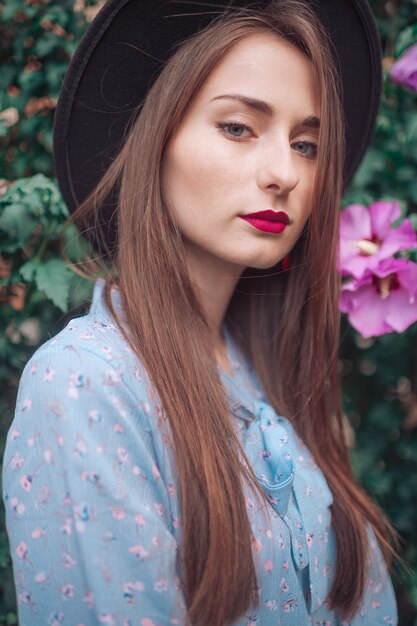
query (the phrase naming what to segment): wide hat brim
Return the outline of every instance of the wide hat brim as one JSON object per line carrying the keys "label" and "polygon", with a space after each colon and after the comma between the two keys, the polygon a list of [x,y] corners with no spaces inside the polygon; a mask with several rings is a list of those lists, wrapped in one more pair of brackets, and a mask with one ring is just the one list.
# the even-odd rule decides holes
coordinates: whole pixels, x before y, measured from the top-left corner
{"label": "wide hat brim", "polygon": [[[54,121],[54,157],[56,173],[61,191],[70,211],[74,210],[95,187],[119,151],[132,116],[144,100],[149,89],[165,63],[182,41],[206,26],[226,9],[253,7],[264,9],[271,0],[108,0],[86,31],[71,61],[63,82]],[[380,43],[373,15],[366,0],[306,0],[318,14],[330,38],[341,79],[346,128],[346,153],[344,175],[345,185],[349,182],[358,166],[371,139],[379,103],[382,77]]]}

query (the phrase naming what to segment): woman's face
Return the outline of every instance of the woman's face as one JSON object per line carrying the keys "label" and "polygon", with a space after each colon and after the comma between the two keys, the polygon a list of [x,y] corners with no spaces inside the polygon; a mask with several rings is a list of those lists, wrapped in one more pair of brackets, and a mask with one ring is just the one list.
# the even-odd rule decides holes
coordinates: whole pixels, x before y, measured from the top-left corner
{"label": "woman's face", "polygon": [[276,264],[292,249],[309,217],[315,173],[319,121],[318,116],[318,100],[310,61],[301,51],[273,34],[261,33],[249,37],[236,44],[214,69],[192,102],[180,126],[168,146],[165,156],[162,181],[165,200],[170,214],[182,232],[187,260],[204,267],[228,268],[240,273],[247,267],[266,269]]}

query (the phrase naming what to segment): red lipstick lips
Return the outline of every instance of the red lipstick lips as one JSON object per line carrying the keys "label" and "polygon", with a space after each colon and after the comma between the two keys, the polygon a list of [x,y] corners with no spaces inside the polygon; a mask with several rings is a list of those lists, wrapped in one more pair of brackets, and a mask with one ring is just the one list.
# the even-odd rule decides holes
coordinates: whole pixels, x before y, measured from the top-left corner
{"label": "red lipstick lips", "polygon": [[290,222],[288,215],[284,212],[281,211],[277,212],[270,210],[261,211],[243,216],[239,216],[244,220],[245,220],[255,228],[262,231],[270,233],[278,234],[282,233]]}

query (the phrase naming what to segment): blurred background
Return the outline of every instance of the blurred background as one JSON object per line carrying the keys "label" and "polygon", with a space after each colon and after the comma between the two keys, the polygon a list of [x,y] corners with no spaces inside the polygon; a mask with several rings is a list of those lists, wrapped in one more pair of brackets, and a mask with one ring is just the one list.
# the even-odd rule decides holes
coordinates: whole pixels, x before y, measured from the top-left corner
{"label": "blurred background", "polygon": [[[69,269],[61,257],[59,237],[68,214],[55,182],[52,158],[52,131],[54,112],[63,74],[82,34],[102,3],[94,0],[0,0],[0,391],[0,465],[7,430],[11,422],[20,374],[29,357],[40,344],[60,330],[72,316],[80,313],[87,306],[92,285]],[[409,570],[398,569],[394,574],[401,626],[417,626],[417,323],[403,333],[364,339],[343,318],[340,364],[355,472],[360,482],[381,505],[402,537],[402,556],[409,565]],[[343,199],[343,205],[358,203],[367,205],[378,200],[399,200],[403,216],[410,215],[416,227],[417,197],[417,93],[392,82],[388,73],[394,61],[417,42],[417,0],[371,0],[381,36],[384,60],[384,91],[373,142],[354,180]],[[16,606],[8,544],[4,526],[4,511],[0,502],[0,625],[17,624]],[[75,261],[83,255],[83,245],[72,228],[66,231],[64,245],[69,259]]]}

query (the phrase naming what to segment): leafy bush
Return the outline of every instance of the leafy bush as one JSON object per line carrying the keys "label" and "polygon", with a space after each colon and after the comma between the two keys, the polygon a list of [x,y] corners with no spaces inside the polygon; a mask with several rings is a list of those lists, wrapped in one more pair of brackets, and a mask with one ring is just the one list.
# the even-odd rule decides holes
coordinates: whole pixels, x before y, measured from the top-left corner
{"label": "leafy bush", "polygon": [[[0,385],[3,390],[0,400],[0,461],[6,432],[12,418],[19,376],[26,361],[39,344],[60,330],[69,317],[79,312],[91,293],[91,285],[70,271],[62,257],[58,238],[68,214],[54,179],[51,151],[53,115],[63,75],[79,39],[97,8],[97,1],[67,0],[8,0],[0,4],[0,38],[4,42],[0,57],[0,140],[2,147],[0,162],[0,237],[0,327],[6,330],[0,338]],[[417,525],[417,323],[403,334],[364,340],[344,320],[340,356],[346,413],[353,427],[355,445],[352,454],[355,470],[360,481],[381,504],[404,539],[403,555],[413,569],[396,577],[396,585],[401,621],[404,626],[417,625],[417,543],[414,531]],[[354,202],[368,204],[375,200],[399,198],[406,214],[417,213],[417,96],[393,85],[388,79],[388,70],[395,58],[417,39],[417,8],[414,0],[399,2],[374,0],[372,4],[378,20],[384,51],[386,76],[383,99],[373,142],[362,165],[344,199],[344,205]],[[0,509],[0,624],[17,624],[12,576],[3,513]],[[69,228],[64,235],[65,253],[72,262],[80,258],[83,250],[74,228]]]}

